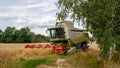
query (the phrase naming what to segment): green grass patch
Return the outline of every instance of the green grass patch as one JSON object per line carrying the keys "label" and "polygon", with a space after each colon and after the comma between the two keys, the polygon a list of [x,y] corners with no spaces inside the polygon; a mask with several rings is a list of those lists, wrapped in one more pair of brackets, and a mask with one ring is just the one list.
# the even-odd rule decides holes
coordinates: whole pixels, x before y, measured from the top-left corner
{"label": "green grass patch", "polygon": [[58,57],[51,57],[47,58],[37,59],[30,60],[26,60],[21,62],[22,68],[35,68],[39,65],[44,64],[53,63],[56,59]]}
{"label": "green grass patch", "polygon": [[37,59],[35,60],[27,60],[22,62],[22,68],[34,68],[38,65],[43,64],[49,60],[47,59]]}

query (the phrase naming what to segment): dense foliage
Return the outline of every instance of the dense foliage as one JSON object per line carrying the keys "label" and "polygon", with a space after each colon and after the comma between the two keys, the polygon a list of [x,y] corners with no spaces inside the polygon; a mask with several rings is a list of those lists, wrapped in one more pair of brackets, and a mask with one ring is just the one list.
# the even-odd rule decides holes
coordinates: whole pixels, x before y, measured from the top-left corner
{"label": "dense foliage", "polygon": [[100,44],[101,53],[101,57],[105,56],[106,54],[110,52],[110,48],[114,46],[112,45],[116,45],[116,50],[119,51],[120,51],[120,0],[59,0],[57,4],[58,8],[61,10],[57,15],[57,16],[59,20],[63,20],[68,16],[70,16],[74,21],[78,21],[82,20],[82,21],[84,25],[89,30],[93,33],[93,37],[94,37],[98,44]]}
{"label": "dense foliage", "polygon": [[30,31],[30,29],[28,27],[22,28],[19,30],[15,29],[15,27],[7,27],[5,30],[5,31],[0,30],[0,43],[31,43],[44,42],[48,42],[49,41],[49,37],[44,36],[40,34],[36,34]]}

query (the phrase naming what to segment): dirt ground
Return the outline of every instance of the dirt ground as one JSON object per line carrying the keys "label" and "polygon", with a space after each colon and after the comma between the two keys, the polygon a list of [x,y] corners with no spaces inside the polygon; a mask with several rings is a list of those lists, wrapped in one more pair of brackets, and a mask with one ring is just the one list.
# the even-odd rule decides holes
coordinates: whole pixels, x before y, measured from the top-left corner
{"label": "dirt ground", "polygon": [[98,50],[99,52],[100,48],[99,50],[99,45],[95,42],[91,42],[93,43],[89,42],[88,47],[89,45],[89,49]]}

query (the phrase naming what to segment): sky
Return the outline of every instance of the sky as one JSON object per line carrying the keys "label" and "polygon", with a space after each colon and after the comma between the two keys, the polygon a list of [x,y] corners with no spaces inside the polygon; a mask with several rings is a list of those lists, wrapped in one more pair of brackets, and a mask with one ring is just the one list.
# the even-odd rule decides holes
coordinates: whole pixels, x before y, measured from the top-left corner
{"label": "sky", "polygon": [[[9,26],[14,27],[16,27],[16,29],[19,29],[23,27],[28,27],[32,30],[30,31],[37,33],[35,34],[49,35],[47,34],[46,33],[47,28],[54,27],[54,26],[56,22],[56,13],[59,12],[58,8],[57,8],[55,3],[57,3],[57,0],[0,0],[0,29],[4,30],[5,28]],[[76,25],[78,25],[79,24],[75,24],[76,27],[80,27]]]}

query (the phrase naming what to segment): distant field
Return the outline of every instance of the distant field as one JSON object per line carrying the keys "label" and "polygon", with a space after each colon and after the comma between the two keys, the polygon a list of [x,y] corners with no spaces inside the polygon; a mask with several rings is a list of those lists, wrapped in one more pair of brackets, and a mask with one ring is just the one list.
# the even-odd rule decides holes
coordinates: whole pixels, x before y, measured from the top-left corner
{"label": "distant field", "polygon": [[31,45],[33,44],[36,45],[42,44],[40,45],[50,44],[48,43],[0,43],[0,49],[16,49],[14,50],[19,49],[24,49],[24,46],[28,44]]}

